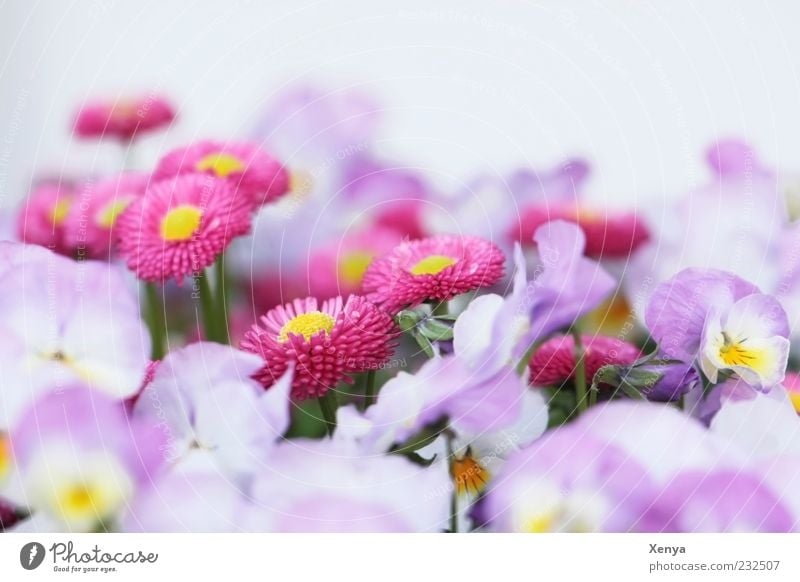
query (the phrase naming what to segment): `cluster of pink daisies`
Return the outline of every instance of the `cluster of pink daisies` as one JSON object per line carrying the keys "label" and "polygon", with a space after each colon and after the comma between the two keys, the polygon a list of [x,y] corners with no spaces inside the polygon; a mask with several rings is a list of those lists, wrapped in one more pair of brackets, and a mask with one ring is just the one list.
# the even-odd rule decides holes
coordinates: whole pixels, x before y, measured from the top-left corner
{"label": "cluster of pink daisies", "polygon": [[[585,198],[589,164],[575,158],[544,172],[521,167],[504,175],[480,173],[452,192],[435,185],[425,173],[379,155],[381,105],[367,94],[302,86],[276,95],[248,136],[222,140],[203,140],[165,152],[152,168],[109,172],[75,179],[63,176],[39,178],[13,215],[0,252],[0,528],[21,531],[790,531],[800,528],[800,507],[788,491],[800,481],[800,377],[792,367],[800,277],[791,177],[759,165],[746,143],[722,140],[708,151],[711,182],[655,216],[636,208],[611,208]],[[157,95],[85,104],[73,123],[76,138],[121,144],[129,168],[143,136],[179,124],[174,106]],[[745,256],[774,256],[777,267],[730,259],[731,244],[743,240]],[[710,238],[708,220],[721,216]]]}

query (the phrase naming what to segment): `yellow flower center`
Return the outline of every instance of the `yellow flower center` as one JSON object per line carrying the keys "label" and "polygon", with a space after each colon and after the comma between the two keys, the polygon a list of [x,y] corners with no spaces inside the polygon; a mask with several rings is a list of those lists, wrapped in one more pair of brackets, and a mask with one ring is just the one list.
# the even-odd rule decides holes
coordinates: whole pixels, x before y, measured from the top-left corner
{"label": "yellow flower center", "polygon": [[57,226],[63,223],[69,212],[71,205],[71,200],[68,198],[60,198],[53,206],[51,210],[50,215],[53,225]]}
{"label": "yellow flower center", "polygon": [[475,495],[481,493],[488,483],[490,476],[489,472],[473,457],[469,453],[461,459],[455,459],[452,464],[452,473],[457,492],[460,495],[468,493]]}
{"label": "yellow flower center", "polygon": [[764,355],[762,351],[748,348],[745,346],[743,341],[736,341],[732,340],[723,332],[723,343],[719,350],[720,359],[728,366],[744,366],[752,368],[758,368],[763,361]]}
{"label": "yellow flower center", "polygon": [[361,282],[366,271],[373,259],[373,254],[361,251],[346,254],[341,260],[339,266],[339,274],[342,280],[349,285],[356,285]]}
{"label": "yellow flower center", "polygon": [[115,200],[106,205],[98,214],[96,220],[97,225],[107,229],[112,228],[118,217],[127,207],[130,203],[131,199],[126,197],[121,199]]}
{"label": "yellow flower center", "polygon": [[89,483],[77,482],[69,485],[63,489],[56,499],[58,512],[67,520],[92,518],[96,516],[100,519],[106,515],[111,509],[111,501],[104,493],[101,487],[96,487]]}
{"label": "yellow flower center", "polygon": [[524,533],[545,533],[552,532],[558,515],[556,511],[549,512],[544,512],[533,516],[525,522],[523,529]]}
{"label": "yellow flower center", "polygon": [[114,103],[110,111],[110,117],[113,119],[126,119],[136,117],[138,114],[138,104],[136,100],[123,99]]}
{"label": "yellow flower center", "polygon": [[[800,413],[800,392],[790,390],[788,393],[790,401],[792,404],[796,412]],[[0,475],[2,474],[2,470],[0,467]]]}
{"label": "yellow flower center", "polygon": [[289,178],[289,191],[293,193],[296,196],[302,197],[310,193],[313,188],[314,181],[311,173],[304,170],[296,170],[291,171]]}
{"label": "yellow flower center", "polygon": [[232,155],[224,153],[212,153],[202,158],[196,165],[197,171],[206,171],[211,170],[217,177],[226,177],[233,173],[244,170],[246,166],[242,160]]}
{"label": "yellow flower center", "polygon": [[446,268],[455,264],[457,260],[451,257],[442,255],[431,255],[424,258],[418,262],[411,268],[410,273],[413,275],[434,275],[439,273]]}
{"label": "yellow flower center", "polygon": [[202,212],[199,208],[189,205],[183,205],[170,210],[164,217],[161,224],[161,232],[163,239],[170,242],[183,241],[190,239],[199,227],[202,216]]}
{"label": "yellow flower center", "polygon": [[281,342],[286,342],[289,338],[289,334],[302,335],[307,341],[317,334],[323,331],[330,334],[334,326],[335,320],[328,314],[317,311],[313,311],[296,316],[281,327],[280,333],[277,339]]}
{"label": "yellow flower center", "polygon": [[2,480],[9,471],[11,464],[11,452],[8,438],[4,433],[0,433],[0,483]]}

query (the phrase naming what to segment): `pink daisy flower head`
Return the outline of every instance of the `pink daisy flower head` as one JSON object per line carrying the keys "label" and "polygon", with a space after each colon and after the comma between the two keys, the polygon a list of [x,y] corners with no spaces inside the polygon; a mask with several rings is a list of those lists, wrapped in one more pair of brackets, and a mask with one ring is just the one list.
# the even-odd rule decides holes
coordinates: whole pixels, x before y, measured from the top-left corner
{"label": "pink daisy flower head", "polygon": [[135,199],[116,221],[117,248],[129,267],[142,280],[161,283],[173,278],[180,284],[184,277],[191,276],[211,265],[235,237],[249,233],[252,205],[245,197],[239,196],[229,182],[195,173],[152,184],[142,197]]}
{"label": "pink daisy flower head", "polygon": [[154,173],[154,180],[169,178],[186,173],[205,173],[227,181],[253,200],[253,204],[257,206],[274,201],[289,191],[290,183],[289,173],[280,162],[252,142],[230,142],[202,141],[186,147],[179,148],[169,153],[160,160]]}
{"label": "pink daisy flower head", "polygon": [[113,232],[118,218],[133,200],[142,196],[149,182],[149,176],[145,174],[126,174],[113,178],[85,183],[76,195],[72,210],[66,219],[65,236],[68,245],[89,258],[99,258],[108,257],[113,243]]}
{"label": "pink daisy flower head", "polygon": [[66,223],[74,202],[74,192],[70,186],[56,183],[46,183],[37,187],[32,191],[19,210],[17,217],[17,232],[20,239],[25,242],[40,245],[62,254],[70,254],[70,248],[66,241],[65,230]]}
{"label": "pink daisy flower head", "polygon": [[[561,335],[548,340],[537,349],[530,361],[531,384],[538,386],[557,386],[568,380],[574,379],[576,371],[575,344],[574,338],[570,335]],[[631,365],[641,356],[640,350],[633,345],[614,337],[583,335],[581,339],[585,360],[586,382],[590,385],[598,369],[606,365]]]}
{"label": "pink daisy flower head", "polygon": [[261,371],[255,377],[267,388],[276,383],[292,364],[295,368],[291,394],[298,400],[320,397],[341,381],[352,383],[351,374],[376,369],[386,362],[393,350],[397,332],[392,318],[362,296],[352,295],[345,302],[339,297],[325,301],[320,306],[316,298],[297,299],[285,305],[274,308],[261,318],[245,335],[241,345],[243,350],[260,355],[265,363]]}
{"label": "pink daisy flower head", "polygon": [[514,232],[512,238],[519,234],[519,240],[524,244],[529,244],[536,230],[542,225],[554,220],[565,220],[579,225],[586,236],[586,256],[594,258],[626,258],[651,238],[648,229],[642,218],[635,212],[622,212],[607,210],[598,210],[569,203],[555,206],[537,205],[529,207],[521,212],[519,233]]}
{"label": "pink daisy flower head", "polygon": [[175,119],[176,113],[171,103],[163,97],[151,95],[126,99],[100,100],[87,103],[78,111],[74,125],[75,134],[83,138],[98,138],[109,137],[124,141],[131,140],[141,134],[166,127]]}
{"label": "pink daisy flower head", "polygon": [[494,243],[478,237],[442,235],[402,243],[385,256],[373,262],[366,271],[363,281],[363,290],[368,298],[391,313],[395,313],[406,307],[414,306],[427,301],[446,301],[456,296],[479,288],[492,286],[503,277],[505,258],[502,252]]}

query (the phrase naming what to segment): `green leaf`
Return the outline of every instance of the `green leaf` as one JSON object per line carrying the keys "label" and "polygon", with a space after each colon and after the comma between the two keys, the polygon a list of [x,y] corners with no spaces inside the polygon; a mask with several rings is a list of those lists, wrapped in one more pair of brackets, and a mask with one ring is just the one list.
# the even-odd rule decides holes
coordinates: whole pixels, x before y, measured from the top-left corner
{"label": "green leaf", "polygon": [[425,314],[414,310],[404,310],[397,314],[396,319],[398,325],[403,332],[408,332],[415,329],[419,321],[425,317]]}
{"label": "green leaf", "polygon": [[415,330],[412,335],[422,349],[429,358],[435,357],[435,352],[432,344],[429,339],[422,335]]}
{"label": "green leaf", "polygon": [[445,341],[453,339],[453,330],[452,326],[443,323],[433,318],[427,318],[418,324],[418,332],[423,335],[428,339],[432,341]]}

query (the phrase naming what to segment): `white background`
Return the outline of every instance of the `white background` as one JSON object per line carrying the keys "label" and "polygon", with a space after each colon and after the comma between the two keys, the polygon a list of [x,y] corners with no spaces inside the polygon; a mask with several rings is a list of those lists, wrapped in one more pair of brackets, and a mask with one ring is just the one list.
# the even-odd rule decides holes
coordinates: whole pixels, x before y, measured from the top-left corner
{"label": "white background", "polygon": [[794,0],[548,2],[471,0],[379,2],[367,0],[214,1],[10,0],[0,3],[0,204],[11,204],[23,194],[34,170],[92,171],[116,158],[110,147],[71,142],[68,130],[75,105],[90,95],[163,89],[180,106],[181,122],[172,132],[146,140],[143,165],[153,161],[163,149],[201,137],[229,137],[245,133],[261,105],[288,82],[321,79],[333,87],[354,84],[379,93],[386,105],[383,150],[428,170],[444,186],[482,170],[501,172],[522,163],[542,169],[569,155],[586,155],[595,165],[589,196],[630,204],[676,194],[706,177],[702,151],[717,136],[742,136],[755,143],[763,160],[786,169],[800,169],[800,77],[800,4]]}

